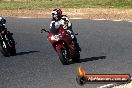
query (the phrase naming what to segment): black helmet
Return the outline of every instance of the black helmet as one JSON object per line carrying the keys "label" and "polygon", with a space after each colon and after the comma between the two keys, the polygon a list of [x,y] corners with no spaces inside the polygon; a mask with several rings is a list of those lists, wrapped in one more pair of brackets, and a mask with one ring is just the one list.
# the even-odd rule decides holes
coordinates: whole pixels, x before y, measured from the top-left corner
{"label": "black helmet", "polygon": [[59,20],[60,19],[62,14],[62,10],[60,9],[54,9],[52,12],[52,16],[54,20]]}

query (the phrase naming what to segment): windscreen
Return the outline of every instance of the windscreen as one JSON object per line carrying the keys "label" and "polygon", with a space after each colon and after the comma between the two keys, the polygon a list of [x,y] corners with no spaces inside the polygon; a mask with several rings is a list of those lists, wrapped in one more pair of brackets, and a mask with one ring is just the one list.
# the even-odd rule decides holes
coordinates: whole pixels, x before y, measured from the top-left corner
{"label": "windscreen", "polygon": [[57,26],[51,27],[50,32],[54,35],[58,35],[58,33],[60,29],[62,26],[63,25],[61,25]]}
{"label": "windscreen", "polygon": [[52,27],[50,30],[50,31],[53,35],[57,35],[59,31],[59,28]]}

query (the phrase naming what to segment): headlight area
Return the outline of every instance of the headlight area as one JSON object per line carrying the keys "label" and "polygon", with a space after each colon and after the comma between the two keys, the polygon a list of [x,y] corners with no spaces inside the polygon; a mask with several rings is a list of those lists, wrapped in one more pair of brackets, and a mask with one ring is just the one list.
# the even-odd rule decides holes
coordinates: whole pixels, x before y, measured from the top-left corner
{"label": "headlight area", "polygon": [[54,40],[58,41],[60,37],[61,39],[62,35],[60,34],[58,35],[53,35],[51,36],[51,40]]}

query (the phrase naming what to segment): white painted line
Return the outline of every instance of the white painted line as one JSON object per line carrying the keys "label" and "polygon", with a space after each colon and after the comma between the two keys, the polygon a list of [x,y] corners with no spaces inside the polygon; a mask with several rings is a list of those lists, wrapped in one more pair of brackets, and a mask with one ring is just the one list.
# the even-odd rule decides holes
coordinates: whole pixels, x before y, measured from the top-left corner
{"label": "white painted line", "polygon": [[132,21],[128,21],[128,22],[132,22]]}
{"label": "white painted line", "polygon": [[34,18],[32,17],[15,17],[18,18],[25,18],[23,19],[28,18]]}
{"label": "white painted line", "polygon": [[18,16],[20,17],[16,16],[2,16],[5,17],[9,17],[20,18],[34,18],[32,17],[26,17]]}
{"label": "white painted line", "polygon": [[111,20],[114,21],[124,21],[122,20]]}
{"label": "white painted line", "polygon": [[81,18],[69,18],[72,19],[83,19]]}
{"label": "white painted line", "polygon": [[100,20],[98,21],[103,20],[108,20],[106,19],[90,19],[93,20]]}
{"label": "white painted line", "polygon": [[108,84],[104,85],[96,88],[110,88],[115,86],[115,84]]}
{"label": "white painted line", "polygon": [[[132,20],[116,20],[104,19],[89,19],[87,20],[91,20],[104,21],[117,21],[117,22],[121,21],[132,22]],[[6,17],[10,17],[21,18],[25,18],[23,19],[30,18],[35,18],[33,17],[25,17],[19,16],[21,17],[13,16],[3,16]],[[82,18],[69,18],[72,19],[84,19]]]}
{"label": "white painted line", "polygon": [[[108,84],[104,85],[96,88],[113,88],[111,87],[122,85],[120,84]],[[132,78],[131,76],[131,80],[132,82]]]}

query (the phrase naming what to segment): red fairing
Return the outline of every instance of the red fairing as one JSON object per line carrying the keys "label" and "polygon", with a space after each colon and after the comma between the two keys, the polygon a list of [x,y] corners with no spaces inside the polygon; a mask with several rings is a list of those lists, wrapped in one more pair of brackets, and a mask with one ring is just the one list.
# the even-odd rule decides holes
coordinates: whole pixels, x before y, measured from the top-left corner
{"label": "red fairing", "polygon": [[44,31],[48,33],[48,39],[52,45],[54,49],[57,53],[59,57],[59,59],[63,65],[64,65],[68,64],[70,60],[74,61],[75,62],[79,62],[80,60],[80,52],[77,48],[76,46],[76,42],[72,39],[71,34],[69,34],[69,33],[65,28],[64,30],[63,25],[57,25],[52,27],[50,27],[52,28],[48,31],[44,29],[41,30],[41,33]]}
{"label": "red fairing", "polygon": [[[56,45],[58,41],[60,44],[60,41],[64,41],[67,45],[72,45],[72,40],[70,36],[68,35],[67,31],[64,30],[63,27],[60,27],[59,32],[58,31],[59,38],[58,39],[54,39],[53,35],[54,34],[50,33],[49,32],[48,39],[51,43],[52,44],[56,43]],[[61,36],[61,37],[60,38],[60,36]]]}
{"label": "red fairing", "polygon": [[57,44],[59,45],[56,45],[56,50],[58,51],[65,45],[61,44]]}
{"label": "red fairing", "polygon": [[64,47],[66,47],[70,56],[70,57],[74,57],[76,54],[76,50],[74,46],[74,44],[71,37],[69,35],[67,31],[62,27],[61,27],[57,30],[59,31],[55,34],[54,35],[51,31],[48,35],[48,39],[51,43],[55,50],[56,51],[60,50]]}

